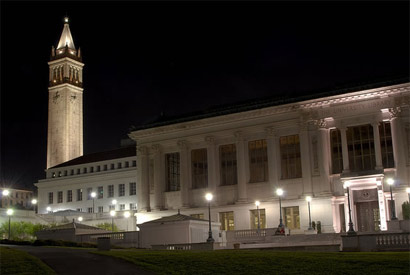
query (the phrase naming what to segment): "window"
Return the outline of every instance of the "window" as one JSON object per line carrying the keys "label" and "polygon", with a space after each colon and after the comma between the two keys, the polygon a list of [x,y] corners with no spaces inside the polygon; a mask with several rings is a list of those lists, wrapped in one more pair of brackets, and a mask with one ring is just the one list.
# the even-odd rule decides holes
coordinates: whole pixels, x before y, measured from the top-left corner
{"label": "window", "polygon": [[114,197],[114,185],[108,185],[108,198]]}
{"label": "window", "polygon": [[78,212],[82,212],[82,208],[78,208],[76,209]]}
{"label": "window", "polygon": [[96,172],[100,172],[101,171],[101,167],[98,165],[96,168]]}
{"label": "window", "polygon": [[81,172],[80,168],[77,169],[77,174],[80,174]]}
{"label": "window", "polygon": [[287,179],[298,178],[302,177],[301,164],[300,146],[299,139],[299,135],[291,135],[289,136],[280,137],[280,143],[281,165],[281,175],[282,179]]}
{"label": "window", "polygon": [[170,153],[165,155],[166,175],[166,181],[167,191],[176,191],[180,190],[180,154],[178,153]]}
{"label": "window", "polygon": [[382,122],[379,126],[379,130],[381,146],[382,159],[383,167],[386,168],[392,168],[394,167],[394,163],[393,148],[392,141],[391,126],[390,122]]}
{"label": "window", "polygon": [[219,217],[221,225],[221,230],[226,230],[226,231],[230,230],[234,230],[234,214],[231,210],[231,212],[221,212],[219,213]]}
{"label": "window", "polygon": [[94,167],[90,167],[90,173],[93,173],[94,171]]}
{"label": "window", "polygon": [[119,184],[119,196],[124,196],[125,194],[125,184]]}
{"label": "window", "polygon": [[290,229],[300,229],[300,224],[299,207],[295,206],[296,207],[287,207],[283,208],[284,218],[285,222],[285,226]]}
{"label": "window", "polygon": [[207,156],[207,150],[208,149],[205,148],[201,149],[196,149],[191,151],[192,176],[192,187],[193,189],[202,188],[206,188],[208,185],[208,177]]}
{"label": "window", "polygon": [[67,190],[67,202],[72,202],[72,190]]}
{"label": "window", "polygon": [[349,161],[349,167],[352,172],[373,170],[375,167],[375,158],[374,145],[373,130],[372,126],[369,124],[353,127],[349,127],[346,132],[348,149]]}
{"label": "window", "polygon": [[113,162],[110,166],[110,169],[113,170],[115,169],[115,166]]}
{"label": "window", "polygon": [[136,210],[136,204],[134,203],[130,203],[129,207],[130,205],[130,208],[128,209],[132,210]]}
{"label": "window", "polygon": [[136,184],[135,182],[131,182],[130,184],[129,182],[129,193],[130,197],[132,195],[136,195]]}
{"label": "window", "polygon": [[87,210],[88,213],[93,213],[93,208],[92,207],[88,207]]}
{"label": "window", "polygon": [[48,195],[48,202],[49,204],[53,204],[53,192],[49,192]]}
{"label": "window", "polygon": [[97,195],[98,199],[102,199],[103,197],[103,186],[99,186],[97,190]]}
{"label": "window", "polygon": [[[256,209],[252,210],[250,210],[250,219],[251,229],[258,229],[258,210]],[[266,220],[265,209],[259,209],[259,220],[260,228],[262,229],[266,228]]]}
{"label": "window", "polygon": [[125,210],[125,204],[121,204],[119,205],[120,207],[120,211],[123,210]]}
{"label": "window", "polygon": [[331,152],[332,162],[332,174],[337,174],[342,173],[343,167],[342,145],[341,140],[341,135],[340,130],[336,129],[332,129],[331,131],[330,129]]}
{"label": "window", "polygon": [[87,188],[87,200],[91,200],[92,199],[91,195],[92,191],[92,188]]}
{"label": "window", "polygon": [[85,166],[83,169],[83,173],[87,173],[87,168]]}
{"label": "window", "polygon": [[103,213],[103,206],[98,206],[98,213]]}
{"label": "window", "polygon": [[132,162],[132,166],[135,167],[136,167],[136,161],[134,159]]}
{"label": "window", "polygon": [[129,166],[129,162],[127,160],[125,163],[125,168],[128,168]]}
{"label": "window", "polygon": [[221,186],[222,185],[233,185],[237,184],[237,167],[236,152],[236,148],[235,144],[230,144],[228,145],[223,145],[219,147],[220,165]]}
{"label": "window", "polygon": [[204,214],[202,213],[198,213],[200,214],[191,214],[190,216],[194,218],[200,219],[204,219]]}
{"label": "window", "polygon": [[82,189],[77,189],[77,201],[82,201]]}
{"label": "window", "polygon": [[106,171],[107,171],[108,167],[106,163],[103,167],[103,170]]}
{"label": "window", "polygon": [[250,182],[263,182],[268,180],[268,171],[267,148],[267,144],[265,139],[261,140],[257,140],[248,142],[249,156]]}
{"label": "window", "polygon": [[58,191],[58,198],[57,203],[62,203],[63,201],[63,191]]}
{"label": "window", "polygon": [[74,169],[72,169],[71,168],[70,175],[74,175]]}
{"label": "window", "polygon": [[115,205],[109,205],[109,211],[114,210],[115,210]]}
{"label": "window", "polygon": [[118,166],[117,166],[119,169],[122,168],[122,163],[118,163]]}

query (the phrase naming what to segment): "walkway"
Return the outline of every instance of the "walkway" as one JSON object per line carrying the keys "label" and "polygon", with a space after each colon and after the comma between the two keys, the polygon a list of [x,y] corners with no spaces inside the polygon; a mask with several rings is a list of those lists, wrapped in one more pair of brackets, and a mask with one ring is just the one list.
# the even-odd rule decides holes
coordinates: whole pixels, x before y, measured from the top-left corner
{"label": "walkway", "polygon": [[78,249],[74,248],[52,247],[19,246],[11,246],[12,248],[25,251],[37,257],[53,269],[58,274],[73,274],[77,275],[106,274],[114,274],[118,275],[127,274],[139,274],[143,275],[152,273],[142,270],[133,264],[120,259],[107,256],[97,255],[89,252],[95,249]]}

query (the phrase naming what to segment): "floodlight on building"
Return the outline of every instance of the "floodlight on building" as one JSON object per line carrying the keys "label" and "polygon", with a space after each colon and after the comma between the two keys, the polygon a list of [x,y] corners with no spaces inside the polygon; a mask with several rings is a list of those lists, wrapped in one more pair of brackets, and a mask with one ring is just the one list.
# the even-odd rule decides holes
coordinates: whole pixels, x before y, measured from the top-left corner
{"label": "floodlight on building", "polygon": [[408,187],[407,186],[406,191],[408,193],[409,199],[409,203],[410,201],[410,187]]}

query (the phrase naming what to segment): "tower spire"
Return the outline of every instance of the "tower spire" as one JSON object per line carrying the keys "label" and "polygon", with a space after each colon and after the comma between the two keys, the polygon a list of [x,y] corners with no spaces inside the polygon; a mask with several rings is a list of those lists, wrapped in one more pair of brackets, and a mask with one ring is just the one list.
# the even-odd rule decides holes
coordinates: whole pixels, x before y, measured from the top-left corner
{"label": "tower spire", "polygon": [[58,44],[57,49],[58,50],[62,48],[67,47],[70,49],[74,50],[76,49],[74,43],[70,30],[69,25],[69,19],[66,15],[66,17],[64,17],[64,27]]}

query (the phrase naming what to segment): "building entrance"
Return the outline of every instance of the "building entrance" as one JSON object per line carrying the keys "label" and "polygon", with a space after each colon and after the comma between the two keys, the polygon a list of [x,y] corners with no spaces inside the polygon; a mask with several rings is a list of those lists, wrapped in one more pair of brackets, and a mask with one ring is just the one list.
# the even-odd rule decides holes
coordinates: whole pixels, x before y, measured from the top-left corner
{"label": "building entrance", "polygon": [[360,202],[356,203],[357,219],[358,231],[363,232],[372,232],[379,231],[380,229],[380,218],[378,202],[376,201],[373,201],[369,202]]}

